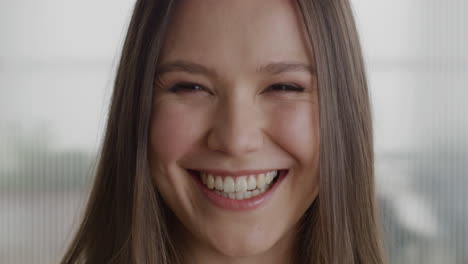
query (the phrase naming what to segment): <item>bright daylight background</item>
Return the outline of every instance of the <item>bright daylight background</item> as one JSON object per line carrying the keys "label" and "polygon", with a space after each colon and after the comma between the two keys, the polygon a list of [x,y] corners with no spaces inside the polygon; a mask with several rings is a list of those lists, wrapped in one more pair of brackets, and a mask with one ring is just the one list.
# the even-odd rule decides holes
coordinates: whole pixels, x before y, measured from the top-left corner
{"label": "bright daylight background", "polygon": [[[134,2],[130,0],[71,1],[55,0],[0,1],[0,263],[10,264],[29,263],[57,263],[77,224],[91,183],[96,154],[102,135],[118,55]],[[375,120],[377,188],[382,209],[386,244],[393,264],[468,264],[468,177],[468,80],[468,0],[353,0],[367,63]]]}

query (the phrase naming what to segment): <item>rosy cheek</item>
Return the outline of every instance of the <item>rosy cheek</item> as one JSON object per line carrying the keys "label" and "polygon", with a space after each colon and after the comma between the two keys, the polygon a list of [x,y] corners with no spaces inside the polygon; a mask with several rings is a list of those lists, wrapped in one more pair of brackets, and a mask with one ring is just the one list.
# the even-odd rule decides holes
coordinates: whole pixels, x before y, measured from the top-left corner
{"label": "rosy cheek", "polygon": [[157,159],[165,163],[168,162],[173,162],[176,160],[193,146],[196,142],[203,129],[201,124],[203,124],[202,115],[188,106],[181,104],[167,102],[169,103],[163,103],[154,107],[151,119],[150,129],[151,151]]}
{"label": "rosy cheek", "polygon": [[271,123],[273,126],[272,130],[276,139],[278,140],[278,144],[285,148],[289,153],[304,162],[309,162],[314,159],[319,147],[319,112],[317,104],[315,104],[308,102],[297,102],[290,104],[284,104],[274,109],[272,114],[273,118]]}

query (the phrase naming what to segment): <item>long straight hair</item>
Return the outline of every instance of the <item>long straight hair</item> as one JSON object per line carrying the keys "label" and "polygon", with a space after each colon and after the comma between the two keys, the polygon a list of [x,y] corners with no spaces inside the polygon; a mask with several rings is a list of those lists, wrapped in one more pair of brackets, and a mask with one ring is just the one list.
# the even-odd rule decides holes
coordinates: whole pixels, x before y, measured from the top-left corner
{"label": "long straight hair", "polygon": [[[364,66],[357,32],[349,0],[296,0],[306,28],[306,34],[312,44],[317,73],[320,108],[320,187],[319,194],[301,220],[301,228],[295,263],[342,264],[386,264],[379,228],[379,223],[374,194],[373,147],[370,105]],[[134,263],[167,264],[182,263],[184,259],[179,252],[170,224],[174,216],[162,200],[150,176],[148,157],[148,137],[154,82],[158,59],[166,30],[175,6],[175,0],[137,0],[130,23],[116,77],[107,126],[94,184],[83,220],[72,243],[62,260],[61,264],[84,263]]]}

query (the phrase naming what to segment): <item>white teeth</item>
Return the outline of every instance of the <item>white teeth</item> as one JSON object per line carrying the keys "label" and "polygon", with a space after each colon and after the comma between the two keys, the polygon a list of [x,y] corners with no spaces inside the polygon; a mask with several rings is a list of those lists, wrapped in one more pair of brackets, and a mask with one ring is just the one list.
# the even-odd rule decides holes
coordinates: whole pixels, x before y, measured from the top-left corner
{"label": "white teeth", "polygon": [[273,178],[274,178],[278,175],[278,171],[276,170],[271,172],[270,173],[272,177]]}
{"label": "white teeth", "polygon": [[259,176],[258,174],[257,181],[257,186],[258,188],[262,188],[264,187],[266,183],[265,178],[265,174],[260,174]]}
{"label": "white teeth", "polygon": [[207,180],[207,185],[209,189],[213,189],[214,187],[214,179],[213,175],[209,174],[208,173]]}
{"label": "white teeth", "polygon": [[222,177],[218,176],[217,175],[215,182],[215,187],[216,189],[221,191],[225,189],[224,188]]}
{"label": "white teeth", "polygon": [[233,178],[229,176],[227,176],[226,178],[225,176],[224,183],[224,191],[230,193],[235,191],[235,183]]}
{"label": "white teeth", "polygon": [[268,184],[261,189],[255,189],[254,191],[236,192],[231,192],[229,193],[221,191],[215,190],[214,192],[218,195],[228,199],[237,200],[249,199],[256,196],[260,195],[266,192],[269,187]]}
{"label": "white teeth", "polygon": [[256,182],[255,175],[251,175],[250,177],[249,175],[247,186],[247,190],[253,190],[255,189],[257,184]]}
{"label": "white teeth", "polygon": [[243,177],[237,177],[236,182],[235,191],[238,192],[243,192],[247,191],[247,182],[246,177],[242,176]]}
{"label": "white teeth", "polygon": [[200,172],[201,180],[209,189],[213,189],[217,194],[222,196],[226,198],[242,200],[240,199],[248,199],[257,195],[259,195],[266,191],[273,181],[278,175],[278,171],[271,171],[267,173],[263,173],[256,175],[234,177],[228,176],[224,177]]}
{"label": "white teeth", "polygon": [[265,178],[266,184],[270,184],[272,182],[273,178],[271,172],[267,172],[269,173],[265,174]]}

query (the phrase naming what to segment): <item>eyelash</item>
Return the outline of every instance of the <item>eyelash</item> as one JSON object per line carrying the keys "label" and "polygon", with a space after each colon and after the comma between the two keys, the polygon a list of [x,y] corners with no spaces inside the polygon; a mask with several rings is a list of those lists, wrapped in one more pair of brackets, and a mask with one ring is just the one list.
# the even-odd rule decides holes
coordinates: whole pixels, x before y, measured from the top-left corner
{"label": "eyelash", "polygon": [[[194,83],[178,83],[176,84],[168,90],[173,93],[184,92],[192,92],[205,91],[211,94],[213,93],[208,90],[208,89],[201,85]],[[293,92],[298,93],[302,92],[306,89],[302,87],[294,84],[288,83],[278,83],[271,85],[265,90],[267,91],[282,92]]]}
{"label": "eyelash", "polygon": [[[211,95],[211,92],[207,90],[204,86],[199,85],[195,83],[177,83],[169,89],[169,91],[174,93],[183,92],[189,92],[206,91],[210,93]],[[194,88],[197,87],[197,89],[191,89]]]}
{"label": "eyelash", "polygon": [[[288,83],[279,83],[271,85],[266,89],[280,92],[294,92],[299,93],[304,91],[306,89],[302,87],[294,84]],[[275,87],[280,89],[274,89]]]}

